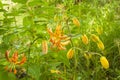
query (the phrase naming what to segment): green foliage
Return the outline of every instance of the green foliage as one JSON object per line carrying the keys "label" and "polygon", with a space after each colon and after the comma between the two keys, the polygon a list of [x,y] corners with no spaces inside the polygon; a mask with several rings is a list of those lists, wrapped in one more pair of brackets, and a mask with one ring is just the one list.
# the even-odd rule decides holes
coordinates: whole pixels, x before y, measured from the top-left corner
{"label": "green foliage", "polygon": [[25,4],[28,0],[12,0],[13,2]]}
{"label": "green foliage", "polygon": [[[19,55],[21,59],[23,52],[27,59],[25,64],[20,67],[25,67],[27,75],[21,80],[90,80],[120,80],[120,66],[119,62],[120,58],[120,21],[120,5],[119,7],[120,1],[118,0],[81,0],[82,1],[76,3],[75,1],[79,1],[79,0],[23,0],[11,0],[11,2],[4,3],[6,1],[2,0],[0,2],[0,80],[19,80],[12,72],[10,72],[4,69],[8,64],[6,63],[8,62],[5,57],[5,53],[7,50],[11,50],[9,57],[12,57],[13,52],[18,51],[18,55]],[[56,46],[55,49],[50,40],[51,37],[46,29],[51,28],[54,33],[57,24],[61,24],[62,30],[62,35],[66,35],[70,37],[70,44],[67,45],[65,50],[58,50]],[[98,36],[106,48],[102,52],[96,43],[91,40],[91,34],[94,34]],[[108,60],[110,65],[109,69],[104,69],[101,65],[99,59],[101,55],[106,57]],[[43,54],[42,48],[43,49],[42,43],[43,39],[47,41],[48,50],[47,54]],[[68,50],[72,48],[75,50],[74,55],[71,60],[66,57]],[[88,38],[89,42],[86,46],[82,41],[82,37],[85,33]],[[79,27],[73,23],[73,18],[77,18],[80,23]],[[91,54],[92,56],[91,58],[85,57],[85,54]],[[52,73],[51,70],[57,70],[61,72]]]}

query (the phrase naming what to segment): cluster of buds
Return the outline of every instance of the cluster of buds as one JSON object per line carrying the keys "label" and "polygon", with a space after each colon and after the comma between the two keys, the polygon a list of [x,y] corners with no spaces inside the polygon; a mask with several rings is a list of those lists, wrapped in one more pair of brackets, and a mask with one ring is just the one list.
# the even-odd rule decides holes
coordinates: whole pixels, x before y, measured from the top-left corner
{"label": "cluster of buds", "polygon": [[104,50],[104,45],[102,41],[101,41],[97,35],[93,34],[91,36],[92,41],[96,43],[97,43],[97,45],[100,50]]}

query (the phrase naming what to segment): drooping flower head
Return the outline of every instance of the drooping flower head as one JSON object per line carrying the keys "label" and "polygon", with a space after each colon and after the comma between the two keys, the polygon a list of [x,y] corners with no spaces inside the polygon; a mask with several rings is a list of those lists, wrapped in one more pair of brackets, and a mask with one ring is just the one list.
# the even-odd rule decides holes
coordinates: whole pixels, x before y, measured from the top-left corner
{"label": "drooping flower head", "polygon": [[72,48],[68,50],[70,51],[67,52],[67,57],[68,59],[72,59],[72,58],[74,54],[74,50]]}
{"label": "drooping flower head", "polygon": [[18,59],[18,52],[17,51],[13,53],[12,57],[10,59],[9,57],[10,51],[7,50],[5,54],[5,57],[9,64],[9,65],[5,68],[11,72],[14,72],[15,75],[17,71],[15,67],[17,66],[21,66],[22,65],[26,62],[26,56],[24,55],[22,55],[22,58],[19,62]]}
{"label": "drooping flower head", "polygon": [[96,43],[100,40],[98,36],[94,34],[91,34],[91,38],[93,42],[97,42]]}
{"label": "drooping flower head", "polygon": [[100,59],[101,64],[104,69],[108,69],[109,67],[109,63],[105,56],[101,56]]}
{"label": "drooping flower head", "polygon": [[76,25],[78,28],[80,25],[80,23],[78,19],[77,18],[73,18],[72,20],[74,25]]}
{"label": "drooping flower head", "polygon": [[82,36],[82,42],[86,45],[87,45],[89,41],[87,36],[85,34],[83,35]]}
{"label": "drooping flower head", "polygon": [[50,36],[50,42],[51,42],[53,47],[57,47],[59,50],[63,50],[67,48],[64,47],[70,43],[70,39],[69,41],[70,37],[68,37],[68,36],[63,34],[61,27],[61,25],[59,23],[56,27],[55,31],[53,32],[51,28],[48,28],[47,30]]}
{"label": "drooping flower head", "polygon": [[97,44],[97,45],[100,50],[104,50],[104,45],[102,41],[99,41]]}

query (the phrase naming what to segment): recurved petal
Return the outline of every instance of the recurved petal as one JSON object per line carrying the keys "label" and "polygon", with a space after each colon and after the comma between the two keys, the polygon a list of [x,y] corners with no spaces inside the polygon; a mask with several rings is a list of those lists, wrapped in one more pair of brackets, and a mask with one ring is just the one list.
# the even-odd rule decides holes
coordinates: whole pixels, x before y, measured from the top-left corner
{"label": "recurved petal", "polygon": [[66,48],[60,44],[58,46],[59,51],[60,50],[65,50]]}
{"label": "recurved petal", "polygon": [[18,52],[16,51],[12,56],[12,62],[16,63],[18,59]]}
{"label": "recurved petal", "polygon": [[71,42],[69,41],[64,41],[66,42],[61,42],[61,45],[64,46],[69,44]]}
{"label": "recurved petal", "polygon": [[60,39],[65,40],[69,40],[71,38],[66,35],[63,36],[61,36]]}
{"label": "recurved petal", "polygon": [[53,35],[52,29],[51,28],[47,28],[47,32],[51,35]]}
{"label": "recurved petal", "polygon": [[56,30],[54,31],[61,31],[61,25],[59,23],[56,27]]}
{"label": "recurved petal", "polygon": [[21,61],[16,64],[21,65],[25,63],[26,61],[26,56],[23,55],[23,57]]}

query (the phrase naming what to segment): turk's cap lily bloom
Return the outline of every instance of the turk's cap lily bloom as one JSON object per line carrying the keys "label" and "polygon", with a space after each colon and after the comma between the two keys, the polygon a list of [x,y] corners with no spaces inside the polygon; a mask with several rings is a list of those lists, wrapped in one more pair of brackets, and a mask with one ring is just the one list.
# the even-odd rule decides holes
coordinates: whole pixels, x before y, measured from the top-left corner
{"label": "turk's cap lily bloom", "polygon": [[60,50],[64,50],[66,45],[68,45],[70,42],[70,37],[69,37],[66,35],[64,35],[61,29],[61,25],[57,25],[55,31],[53,32],[51,28],[48,28],[47,30],[50,36],[50,41],[53,45],[53,47],[56,47]]}
{"label": "turk's cap lily bloom", "polygon": [[7,50],[5,54],[5,57],[6,59],[9,63],[10,64],[6,66],[5,69],[6,70],[10,72],[13,72],[15,75],[17,73],[16,66],[20,66],[26,62],[26,56],[24,55],[22,55],[22,58],[19,62],[18,59],[18,52],[17,51],[13,53],[12,57],[10,59],[9,57],[10,51]]}
{"label": "turk's cap lily bloom", "polygon": [[8,62],[13,63],[17,65],[21,65],[25,63],[26,61],[26,57],[27,56],[23,55],[21,61],[18,61],[18,52],[14,52],[11,58],[9,58],[10,51],[7,50],[5,54],[5,58],[6,58]]}

